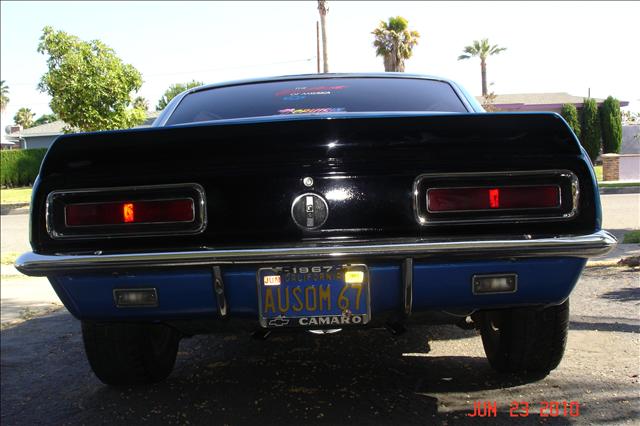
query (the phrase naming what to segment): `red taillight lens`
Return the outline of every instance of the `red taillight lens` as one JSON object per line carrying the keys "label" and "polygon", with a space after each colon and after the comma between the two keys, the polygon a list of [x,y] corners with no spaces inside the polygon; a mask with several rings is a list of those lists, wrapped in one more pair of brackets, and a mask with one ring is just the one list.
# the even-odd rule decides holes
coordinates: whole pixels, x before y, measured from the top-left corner
{"label": "red taillight lens", "polygon": [[456,212],[490,210],[538,209],[543,208],[560,208],[560,188],[556,185],[545,185],[543,186],[530,186],[483,188],[468,187],[464,188],[432,188],[427,191],[427,208],[429,212]]}
{"label": "red taillight lens", "polygon": [[95,203],[73,204],[65,206],[66,227],[78,226],[85,226],[131,224],[164,223],[191,222],[195,220],[193,199],[178,199],[172,200]]}

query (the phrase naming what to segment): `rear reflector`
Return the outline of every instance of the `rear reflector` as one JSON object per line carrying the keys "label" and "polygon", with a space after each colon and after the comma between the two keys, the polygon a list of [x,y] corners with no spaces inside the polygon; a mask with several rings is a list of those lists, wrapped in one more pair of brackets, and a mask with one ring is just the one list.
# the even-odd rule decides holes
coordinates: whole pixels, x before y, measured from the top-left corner
{"label": "rear reflector", "polygon": [[520,186],[488,188],[484,187],[444,188],[431,188],[427,190],[427,210],[432,213],[495,210],[531,209],[552,208],[557,208],[561,205],[559,185],[544,185],[542,186]]}
{"label": "rear reflector", "polygon": [[503,275],[474,275],[472,279],[473,289],[473,294],[511,293],[517,290],[517,274],[505,274]]}
{"label": "rear reflector", "polygon": [[129,202],[88,203],[76,204],[65,205],[65,221],[67,227],[82,226],[116,225],[121,224],[140,224],[192,222],[195,218],[194,201],[190,199],[177,199],[175,200],[141,201]]}
{"label": "rear reflector", "polygon": [[158,305],[157,292],[155,288],[147,288],[143,289],[114,289],[113,293],[116,306],[119,307],[140,307],[145,306],[150,307],[154,307]]}

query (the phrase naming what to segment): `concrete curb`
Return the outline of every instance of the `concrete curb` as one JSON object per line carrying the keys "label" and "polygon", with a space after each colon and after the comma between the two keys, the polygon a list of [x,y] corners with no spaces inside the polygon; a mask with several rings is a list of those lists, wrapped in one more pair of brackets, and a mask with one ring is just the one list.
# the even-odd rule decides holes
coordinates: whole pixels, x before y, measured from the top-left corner
{"label": "concrete curb", "polygon": [[29,209],[30,203],[17,203],[13,204],[4,204],[0,205],[0,215],[24,214],[29,213]]}
{"label": "concrete curb", "polygon": [[631,194],[640,193],[640,184],[639,186],[617,187],[613,187],[599,186],[599,191],[601,195],[616,194]]}

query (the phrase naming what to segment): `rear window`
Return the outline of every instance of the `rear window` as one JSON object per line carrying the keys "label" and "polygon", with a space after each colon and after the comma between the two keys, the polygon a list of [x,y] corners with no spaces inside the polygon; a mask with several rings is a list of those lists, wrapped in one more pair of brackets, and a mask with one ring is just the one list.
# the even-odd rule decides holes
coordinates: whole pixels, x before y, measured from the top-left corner
{"label": "rear window", "polygon": [[329,79],[295,80],[249,84],[209,89],[187,95],[179,104],[167,122],[166,125],[205,121],[252,117],[289,115],[345,113],[354,112],[401,112],[406,111],[467,112],[466,108],[451,86],[447,82],[421,79],[399,78],[337,78]]}

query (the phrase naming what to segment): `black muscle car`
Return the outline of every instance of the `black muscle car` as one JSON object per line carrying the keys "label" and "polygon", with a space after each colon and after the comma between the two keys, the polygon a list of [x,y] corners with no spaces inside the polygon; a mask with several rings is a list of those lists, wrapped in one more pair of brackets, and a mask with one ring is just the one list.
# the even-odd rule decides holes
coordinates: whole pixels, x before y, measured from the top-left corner
{"label": "black muscle car", "polygon": [[15,266],[26,275],[47,276],[66,308],[81,322],[87,356],[96,375],[107,384],[147,383],[164,379],[172,370],[181,336],[230,330],[263,333],[304,329],[313,331],[381,327],[400,333],[408,323],[473,323],[481,333],[489,363],[500,372],[547,374],[561,362],[567,334],[569,298],[588,257],[604,254],[615,246],[615,238],[601,228],[601,211],[597,185],[590,160],[563,119],[555,113],[486,113],[462,87],[445,79],[402,74],[318,74],[235,82],[193,88],[174,98],[149,129],[63,135],[57,139],[45,157],[33,193],[30,231],[33,251],[20,257]]}

